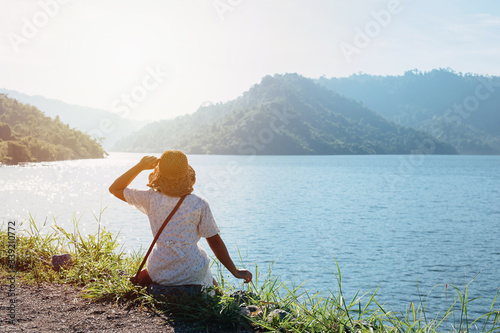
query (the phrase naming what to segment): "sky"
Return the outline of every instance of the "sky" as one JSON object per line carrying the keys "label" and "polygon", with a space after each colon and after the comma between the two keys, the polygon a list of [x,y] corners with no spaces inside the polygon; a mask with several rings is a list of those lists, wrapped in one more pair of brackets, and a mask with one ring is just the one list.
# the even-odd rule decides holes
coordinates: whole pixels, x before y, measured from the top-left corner
{"label": "sky", "polygon": [[343,77],[358,73],[381,75],[400,75],[409,70],[429,71],[438,68],[450,68],[458,72],[500,76],[500,1],[494,0],[240,0],[0,0],[0,87],[32,95],[38,95],[66,102],[115,112],[127,118],[144,120],[167,119],[196,111],[199,106],[234,99],[266,76],[278,73],[297,73],[310,78],[327,77]]}

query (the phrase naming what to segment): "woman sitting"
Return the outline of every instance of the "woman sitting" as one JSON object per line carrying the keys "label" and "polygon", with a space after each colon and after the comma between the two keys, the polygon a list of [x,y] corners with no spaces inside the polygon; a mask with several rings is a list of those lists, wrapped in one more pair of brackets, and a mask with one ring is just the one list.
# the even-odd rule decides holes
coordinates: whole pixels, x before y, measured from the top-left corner
{"label": "woman sitting", "polygon": [[[153,156],[145,156],[132,168],[116,179],[109,189],[113,195],[148,215],[153,236],[155,236],[165,220],[178,202],[180,197],[186,196],[183,202],[160,235],[147,261],[147,270],[153,282],[165,286],[201,285],[203,287],[218,286],[210,271],[209,258],[199,240],[204,237],[217,258],[236,278],[243,279],[246,284],[252,280],[252,275],[247,269],[237,269],[232,260],[222,239],[207,202],[203,199],[192,193],[195,180],[195,172],[189,164],[185,154],[177,150],[166,150],[159,159]],[[149,190],[142,190],[127,188],[141,171],[155,169],[149,176]]]}

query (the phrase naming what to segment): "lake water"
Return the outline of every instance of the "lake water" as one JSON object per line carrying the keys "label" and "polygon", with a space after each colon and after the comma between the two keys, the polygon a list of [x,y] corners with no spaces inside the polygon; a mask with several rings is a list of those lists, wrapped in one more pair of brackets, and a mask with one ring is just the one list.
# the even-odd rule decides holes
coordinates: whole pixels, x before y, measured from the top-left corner
{"label": "lake water", "polygon": [[[377,300],[390,308],[403,309],[430,292],[427,305],[430,312],[443,311],[455,296],[448,284],[456,284],[461,289],[475,277],[469,288],[469,297],[482,296],[468,305],[472,316],[487,312],[500,285],[500,156],[221,156],[189,155],[190,163],[197,172],[196,192],[207,199],[234,261],[239,263],[238,248],[249,269],[256,262],[264,275],[273,261],[273,273],[289,284],[306,282],[305,287],[315,291],[337,290],[336,259],[341,269],[343,291],[348,299],[358,291],[362,294],[380,286]],[[71,228],[73,215],[79,218],[84,233],[96,230],[97,223],[92,213],[98,216],[101,208],[107,207],[102,216],[102,223],[111,231],[120,232],[121,242],[127,250],[147,248],[152,239],[146,216],[110,195],[107,189],[116,178],[139,160],[142,154],[114,153],[105,159],[68,161],[0,168],[0,217],[3,221],[12,220],[23,221],[30,213],[39,222],[47,221],[48,226],[54,219],[64,227]],[[143,172],[130,186],[146,189],[147,172]]]}

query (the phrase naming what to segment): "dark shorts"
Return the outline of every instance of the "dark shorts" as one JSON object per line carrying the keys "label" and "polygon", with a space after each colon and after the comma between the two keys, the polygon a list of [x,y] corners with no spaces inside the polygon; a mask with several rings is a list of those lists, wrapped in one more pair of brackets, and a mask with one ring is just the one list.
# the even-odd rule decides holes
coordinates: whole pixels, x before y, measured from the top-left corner
{"label": "dark shorts", "polygon": [[165,286],[153,283],[147,287],[147,292],[152,295],[159,296],[178,296],[198,294],[202,291],[202,285],[192,285],[170,286]]}

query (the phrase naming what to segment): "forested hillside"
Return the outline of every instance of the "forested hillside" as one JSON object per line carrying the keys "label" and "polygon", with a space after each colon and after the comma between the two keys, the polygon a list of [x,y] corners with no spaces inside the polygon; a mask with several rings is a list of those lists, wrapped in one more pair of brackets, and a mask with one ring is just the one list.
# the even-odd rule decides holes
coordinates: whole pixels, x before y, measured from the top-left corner
{"label": "forested hillside", "polygon": [[376,76],[364,74],[353,75],[346,78],[321,78],[316,81],[322,85],[338,93],[361,102],[368,108],[399,124],[427,132],[452,145],[461,153],[478,154],[500,154],[500,77],[488,77],[472,74],[466,74],[456,73],[448,69],[441,69],[428,72],[410,71],[401,76]]}
{"label": "forested hillside", "polygon": [[194,114],[150,124],[127,138],[118,142],[114,149],[122,151],[135,151],[160,152],[166,149],[181,149],[188,153],[217,154],[408,154],[426,148],[428,153],[452,154],[457,152],[450,145],[437,141],[429,135],[416,130],[398,126],[366,108],[357,102],[339,95],[319,85],[312,80],[295,74],[265,76],[259,84],[255,85],[240,97],[227,103],[202,107]]}
{"label": "forested hillside", "polygon": [[99,140],[105,149],[110,148],[119,139],[132,132],[141,129],[148,121],[142,121],[127,119],[117,114],[103,110],[65,103],[61,101],[40,96],[31,96],[17,91],[0,88],[0,94],[4,93],[10,97],[15,99],[24,104],[29,104],[34,106],[48,116],[54,119],[59,116],[60,121],[76,129],[89,134],[92,137]]}
{"label": "forested hillside", "polygon": [[6,164],[16,164],[20,162],[32,162],[92,158],[102,158],[105,152],[99,143],[92,139],[86,134],[70,128],[67,124],[63,124],[58,118],[54,120],[46,116],[35,107],[20,103],[4,94],[0,94],[0,162]]}

